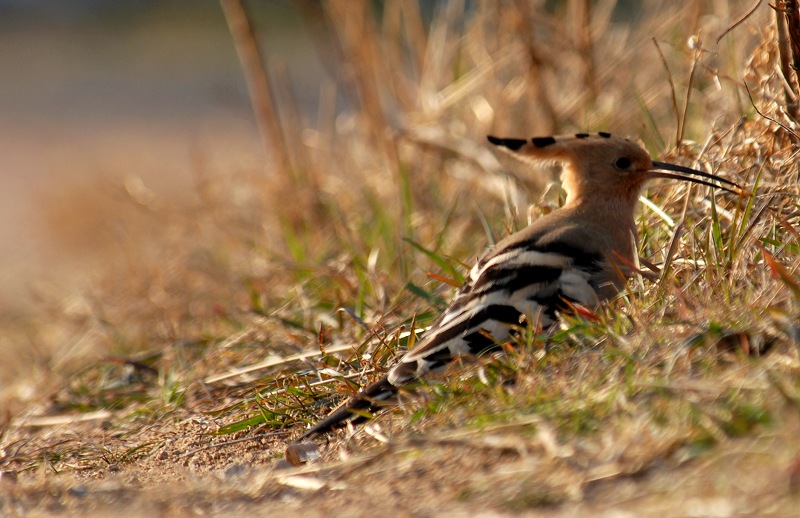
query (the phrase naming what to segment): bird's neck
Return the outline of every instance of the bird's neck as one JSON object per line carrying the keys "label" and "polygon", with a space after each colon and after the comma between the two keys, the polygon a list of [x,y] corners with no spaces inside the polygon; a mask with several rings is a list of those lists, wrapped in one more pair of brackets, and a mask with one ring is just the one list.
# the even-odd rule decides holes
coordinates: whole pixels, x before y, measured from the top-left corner
{"label": "bird's neck", "polygon": [[618,253],[631,262],[635,263],[638,236],[634,216],[638,199],[638,195],[634,197],[612,196],[603,196],[601,192],[596,195],[568,197],[563,209],[591,228],[605,235],[613,252]]}

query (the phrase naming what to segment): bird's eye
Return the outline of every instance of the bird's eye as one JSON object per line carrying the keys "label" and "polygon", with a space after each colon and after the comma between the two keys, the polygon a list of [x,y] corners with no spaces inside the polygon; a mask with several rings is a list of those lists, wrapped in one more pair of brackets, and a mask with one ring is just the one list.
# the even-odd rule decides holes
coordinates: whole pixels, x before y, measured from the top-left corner
{"label": "bird's eye", "polygon": [[627,157],[620,157],[615,163],[616,167],[620,169],[627,169],[631,164],[631,160]]}

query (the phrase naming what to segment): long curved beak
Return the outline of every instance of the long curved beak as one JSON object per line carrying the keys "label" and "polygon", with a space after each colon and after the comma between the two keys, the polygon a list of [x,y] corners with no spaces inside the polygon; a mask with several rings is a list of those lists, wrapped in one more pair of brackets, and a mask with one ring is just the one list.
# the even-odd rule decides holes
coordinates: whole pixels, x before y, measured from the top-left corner
{"label": "long curved beak", "polygon": [[[663,178],[687,181],[715,188],[717,188],[739,195],[750,195],[740,185],[734,182],[715,175],[696,170],[687,167],[656,161],[652,161],[654,170],[650,171],[650,177]],[[722,185],[699,179],[702,178],[727,185]],[[683,173],[682,175],[664,172],[662,171],[671,171]]]}

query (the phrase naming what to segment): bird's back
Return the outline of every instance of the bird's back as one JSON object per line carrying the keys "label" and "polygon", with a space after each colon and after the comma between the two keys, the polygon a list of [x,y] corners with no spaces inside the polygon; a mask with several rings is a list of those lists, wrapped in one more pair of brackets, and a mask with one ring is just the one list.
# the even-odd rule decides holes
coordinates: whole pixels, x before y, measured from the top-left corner
{"label": "bird's back", "polygon": [[394,386],[408,383],[430,371],[444,366],[456,357],[480,354],[507,340],[515,328],[530,326],[538,330],[546,329],[555,323],[558,311],[568,310],[571,304],[593,306],[617,290],[625,278],[618,273],[619,265],[612,265],[610,258],[624,251],[613,249],[612,244],[601,238],[590,222],[581,222],[560,211],[536,221],[526,228],[505,238],[481,257],[445,312],[436,320],[418,345],[408,353],[389,372],[388,379]]}
{"label": "bird's back", "polygon": [[574,304],[592,306],[616,291],[624,280],[616,267],[610,264],[609,257],[613,255],[613,245],[603,238],[591,222],[576,218],[563,209],[537,220],[526,228],[503,239],[480,258],[446,310],[432,325],[417,346],[411,350],[382,378],[372,384],[306,432],[303,438],[319,434],[347,420],[376,408],[380,402],[393,396],[401,386],[411,383],[431,371],[444,367],[457,357],[480,354],[491,350],[510,338],[513,331],[525,325],[544,330],[556,322],[557,312],[567,310]]}

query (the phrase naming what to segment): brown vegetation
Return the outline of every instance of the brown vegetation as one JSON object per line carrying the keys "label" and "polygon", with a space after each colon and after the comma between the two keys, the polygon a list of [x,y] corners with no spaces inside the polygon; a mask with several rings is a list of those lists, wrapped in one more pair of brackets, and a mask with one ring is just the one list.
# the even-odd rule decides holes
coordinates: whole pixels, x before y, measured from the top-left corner
{"label": "brown vegetation", "polygon": [[[383,510],[415,514],[492,512],[567,515],[628,511],[634,515],[788,516],[800,507],[795,480],[800,450],[800,359],[798,347],[798,123],[787,113],[774,13],[765,4],[757,9],[742,2],[645,2],[629,10],[613,1],[533,2],[447,2],[427,21],[415,2],[331,2],[298,2],[338,82],[321,88],[319,117],[305,124],[287,86],[274,88],[290,169],[226,171],[224,176],[197,173],[196,191],[170,200],[138,184],[125,185],[112,206],[85,204],[96,222],[112,209],[124,211],[122,238],[89,292],[63,298],[44,292],[40,316],[23,328],[10,326],[4,340],[26,345],[9,364],[0,425],[0,511],[48,514],[81,510],[214,514],[251,512],[366,515]],[[691,185],[660,184],[649,189],[640,217],[641,255],[661,268],[658,280],[641,280],[591,321],[572,319],[547,343],[533,334],[502,354],[460,364],[369,425],[336,433],[317,460],[299,469],[280,469],[286,443],[354,389],[374,378],[436,315],[454,288],[443,279],[458,279],[482,248],[558,202],[557,188],[540,198],[553,172],[532,171],[492,154],[484,143],[486,133],[518,136],[601,129],[640,137],[655,156],[718,173],[751,188],[754,197],[738,199]]]}

